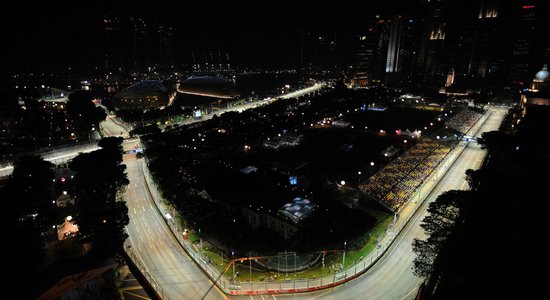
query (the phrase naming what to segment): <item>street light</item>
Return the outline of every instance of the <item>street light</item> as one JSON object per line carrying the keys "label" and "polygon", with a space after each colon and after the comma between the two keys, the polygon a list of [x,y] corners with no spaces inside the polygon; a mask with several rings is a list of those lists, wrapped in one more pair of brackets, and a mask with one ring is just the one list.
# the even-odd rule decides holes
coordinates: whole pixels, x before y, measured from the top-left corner
{"label": "street light", "polygon": [[345,268],[345,263],[346,249],[347,243],[345,240],[344,245],[343,259],[342,266],[343,271]]}
{"label": "street light", "polygon": [[202,244],[201,233],[201,229],[200,228],[198,229],[199,237],[200,249],[202,252],[203,247]]}
{"label": "street light", "polygon": [[251,258],[251,253],[249,250],[249,276],[251,284],[252,284],[252,278],[251,263],[252,259]]}
{"label": "street light", "polygon": [[235,280],[235,266],[234,255],[234,251],[230,252],[232,253],[232,258],[233,274],[233,280]]}

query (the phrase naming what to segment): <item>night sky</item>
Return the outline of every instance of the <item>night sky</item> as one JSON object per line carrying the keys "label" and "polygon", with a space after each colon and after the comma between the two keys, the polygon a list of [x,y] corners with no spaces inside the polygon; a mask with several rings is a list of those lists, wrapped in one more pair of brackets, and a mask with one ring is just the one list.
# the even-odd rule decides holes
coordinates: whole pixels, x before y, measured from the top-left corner
{"label": "night sky", "polygon": [[419,1],[394,1],[390,0],[377,3],[368,3],[369,10],[352,6],[332,7],[317,5],[310,11],[292,7],[292,5],[278,2],[277,5],[261,3],[251,9],[253,13],[244,12],[234,7],[226,6],[222,7],[212,3],[199,4],[198,8],[185,8],[185,3],[180,3],[184,8],[172,8],[163,1],[152,1],[145,5],[137,5],[132,2],[122,2],[115,5],[96,2],[85,4],[73,2],[66,4],[45,4],[33,5],[30,11],[25,3],[17,4],[9,18],[2,19],[0,28],[6,55],[2,57],[2,65],[15,72],[30,67],[57,68],[101,65],[104,51],[102,21],[104,15],[117,16],[132,16],[167,21],[176,28],[175,58],[178,63],[188,63],[190,59],[190,50],[230,52],[232,62],[252,66],[291,66],[298,61],[298,29],[318,29],[343,30],[353,22],[361,22],[377,14],[385,15],[410,12],[418,5]]}

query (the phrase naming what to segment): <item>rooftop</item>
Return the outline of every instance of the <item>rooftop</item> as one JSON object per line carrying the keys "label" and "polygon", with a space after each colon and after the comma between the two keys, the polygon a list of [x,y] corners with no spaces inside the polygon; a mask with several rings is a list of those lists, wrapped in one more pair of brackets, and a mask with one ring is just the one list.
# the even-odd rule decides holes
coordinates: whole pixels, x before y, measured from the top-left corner
{"label": "rooftop", "polygon": [[283,215],[287,217],[295,224],[299,223],[303,219],[308,217],[314,210],[315,206],[310,200],[300,197],[296,197],[291,202],[284,205],[279,210]]}

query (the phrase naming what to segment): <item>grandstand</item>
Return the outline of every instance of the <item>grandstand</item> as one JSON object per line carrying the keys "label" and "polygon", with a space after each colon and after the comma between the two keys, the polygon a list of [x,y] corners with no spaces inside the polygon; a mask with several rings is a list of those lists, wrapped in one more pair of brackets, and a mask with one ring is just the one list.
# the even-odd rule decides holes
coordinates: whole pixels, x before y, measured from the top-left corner
{"label": "grandstand", "polygon": [[[359,189],[368,197],[378,202],[391,211],[396,212],[413,196],[415,192],[421,185],[439,165],[457,143],[456,141],[443,142],[427,137],[420,140],[417,144],[369,178],[367,181],[359,185]],[[479,120],[481,114],[467,109],[460,112],[447,122],[448,126],[464,134]]]}
{"label": "grandstand", "polygon": [[440,144],[433,140],[425,138],[398,158],[387,165],[373,176],[366,182],[360,185],[359,189],[369,197],[379,202],[391,211],[398,211],[401,206],[408,200],[422,183],[433,171],[451,149],[451,146],[444,144]]}
{"label": "grandstand", "polygon": [[469,109],[464,109],[451,118],[451,119],[446,122],[446,126],[459,132],[464,134],[481,118],[482,114]]}

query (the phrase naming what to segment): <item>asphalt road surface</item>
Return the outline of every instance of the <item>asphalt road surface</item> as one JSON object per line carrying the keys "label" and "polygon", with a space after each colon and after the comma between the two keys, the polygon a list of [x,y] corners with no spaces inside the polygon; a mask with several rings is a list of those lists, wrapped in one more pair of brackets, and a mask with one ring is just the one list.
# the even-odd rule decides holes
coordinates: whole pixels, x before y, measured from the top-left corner
{"label": "asphalt road surface", "polygon": [[[341,286],[317,292],[301,294],[268,296],[264,295],[231,297],[234,299],[285,299],[332,299],[336,300],[347,299],[413,299],[422,280],[412,274],[412,263],[415,257],[411,245],[415,238],[425,238],[424,230],[418,225],[426,214],[427,204],[435,200],[437,196],[446,191],[456,189],[468,189],[465,179],[465,170],[470,169],[479,169],[487,153],[474,143],[470,143],[458,158],[450,169],[441,179],[417,213],[403,231],[394,244],[375,266],[364,275]],[[492,113],[479,132],[478,136],[487,131],[498,130],[507,110],[500,108],[491,108]]]}
{"label": "asphalt road surface", "polygon": [[[135,158],[135,155],[127,154],[124,158],[130,183],[124,196],[129,209],[130,223],[126,228],[129,235],[129,243],[147,270],[149,274],[162,289],[162,297],[168,299],[201,299],[210,288],[211,282],[179,246],[172,235],[163,218],[156,208],[147,186],[141,165],[142,161]],[[204,299],[224,299],[216,289],[212,289]]]}

